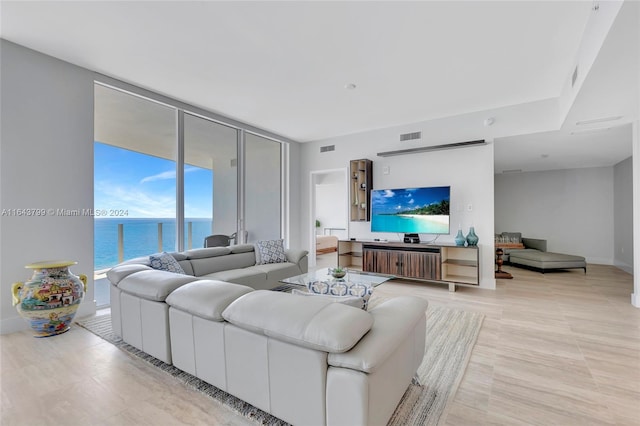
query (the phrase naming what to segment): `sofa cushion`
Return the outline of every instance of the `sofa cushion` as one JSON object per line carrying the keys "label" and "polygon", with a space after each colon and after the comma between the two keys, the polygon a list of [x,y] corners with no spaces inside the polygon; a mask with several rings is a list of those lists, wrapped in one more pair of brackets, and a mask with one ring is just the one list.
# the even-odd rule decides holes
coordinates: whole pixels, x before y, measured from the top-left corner
{"label": "sofa cushion", "polygon": [[188,275],[182,275],[160,270],[155,270],[151,269],[137,272],[129,275],[122,279],[118,284],[118,288],[126,292],[144,299],[155,301],[164,301],[169,294],[176,289],[184,285],[198,279]]}
{"label": "sofa cushion", "polygon": [[241,244],[239,245],[234,245],[229,247],[231,253],[237,253],[254,252],[255,250],[255,246],[251,244]]}
{"label": "sofa cushion", "polygon": [[255,256],[254,252],[247,252],[231,254],[230,252],[226,255],[211,257],[190,259],[196,276],[202,276],[217,272],[236,269],[246,268],[255,265]]}
{"label": "sofa cushion", "polygon": [[235,300],[222,314],[227,321],[237,326],[271,337],[301,346],[330,353],[338,353],[348,351],[370,330],[373,324],[373,317],[365,311],[314,297],[300,297],[288,293],[259,290],[247,294]]}
{"label": "sofa cushion", "polygon": [[199,280],[182,286],[171,293],[166,299],[166,303],[172,307],[191,314],[208,320],[217,321],[225,321],[221,314],[227,306],[239,297],[254,290],[247,286],[212,280]]}
{"label": "sofa cushion", "polygon": [[295,264],[288,262],[283,263],[263,264],[256,265],[250,269],[263,272],[267,275],[267,280],[274,282],[278,281],[301,274],[302,272],[296,263]]}
{"label": "sofa cushion", "polygon": [[357,308],[366,310],[366,306],[363,299],[361,297],[353,296],[335,296],[323,294],[310,293],[310,292],[295,289],[291,289],[291,294],[298,296],[308,297],[308,296],[320,298],[335,303],[339,303]]}
{"label": "sofa cushion", "polygon": [[149,255],[149,261],[150,265],[153,269],[166,271],[181,274],[185,274],[185,272],[181,266],[175,258],[171,255],[165,252]]}
{"label": "sofa cushion", "polygon": [[193,249],[189,250],[184,253],[188,259],[199,259],[208,258],[227,255],[231,253],[231,250],[227,247],[212,247],[208,248]]}
{"label": "sofa cushion", "polygon": [[256,243],[256,251],[259,255],[257,257],[257,264],[266,264],[287,262],[287,257],[285,253],[284,244],[282,239],[277,239],[275,240],[261,240]]}
{"label": "sofa cushion", "polygon": [[422,298],[408,296],[394,298],[384,302],[372,309],[370,313],[374,319],[375,324],[371,330],[359,343],[353,350],[345,353],[330,353],[327,362],[332,366],[352,369],[369,373],[373,373],[398,347],[402,341],[406,339],[419,321],[425,321],[428,302]]}
{"label": "sofa cushion", "polygon": [[114,267],[107,272],[107,277],[111,283],[117,286],[120,281],[127,276],[132,274],[136,272],[144,271],[153,270],[150,266],[139,264],[121,264]]}
{"label": "sofa cushion", "polygon": [[255,269],[252,267],[245,268],[224,270],[202,276],[204,278],[217,280],[240,284],[246,285],[250,285],[256,282],[266,282],[267,276],[265,272]]}

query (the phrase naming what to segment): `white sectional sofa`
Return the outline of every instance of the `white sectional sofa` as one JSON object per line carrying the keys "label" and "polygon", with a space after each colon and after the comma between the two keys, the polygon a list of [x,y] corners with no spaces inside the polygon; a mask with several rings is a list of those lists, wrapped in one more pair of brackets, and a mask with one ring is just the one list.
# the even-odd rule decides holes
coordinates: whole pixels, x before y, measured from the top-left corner
{"label": "white sectional sofa", "polygon": [[[179,274],[150,268],[143,259],[116,266],[108,274],[112,287],[112,320],[115,332],[128,343],[294,425],[383,425],[388,422],[424,357],[427,301],[414,297],[399,297],[384,302],[368,311],[329,301],[322,297],[307,297],[281,292],[258,290],[250,286],[213,279],[211,274],[220,274],[221,256],[241,255],[247,262],[249,247],[226,248],[229,254],[221,254],[219,250],[208,252],[217,256],[205,256],[207,249],[173,254],[187,274]],[[265,269],[260,265],[246,266],[248,274],[242,277],[236,271],[226,276],[254,284],[258,273],[268,276],[293,275],[306,272],[306,252],[287,252],[289,264]],[[240,265],[240,259],[228,259],[226,265]],[[257,285],[273,287],[277,282]],[[288,270],[294,264],[297,270]],[[196,275],[208,271],[207,275]]]}
{"label": "white sectional sofa", "polygon": [[[369,312],[316,297],[304,297],[281,292],[257,291],[231,284],[200,281],[181,286],[168,297],[172,354],[175,366],[293,425],[386,425],[424,357],[427,301],[414,297],[399,297],[384,302]],[[230,299],[246,291],[243,295],[228,304]]]}
{"label": "white sectional sofa", "polygon": [[307,250],[285,250],[287,262],[268,264],[257,264],[255,246],[248,244],[234,246],[197,249],[171,254],[186,273],[182,274],[153,269],[150,265],[149,257],[141,257],[124,262],[108,271],[107,276],[111,284],[110,289],[111,313],[113,332],[129,344],[167,363],[172,364],[169,334],[168,305],[164,302],[168,295],[181,286],[197,280],[210,279],[245,285],[254,289],[268,289],[278,286],[280,279],[306,273],[308,268]]}

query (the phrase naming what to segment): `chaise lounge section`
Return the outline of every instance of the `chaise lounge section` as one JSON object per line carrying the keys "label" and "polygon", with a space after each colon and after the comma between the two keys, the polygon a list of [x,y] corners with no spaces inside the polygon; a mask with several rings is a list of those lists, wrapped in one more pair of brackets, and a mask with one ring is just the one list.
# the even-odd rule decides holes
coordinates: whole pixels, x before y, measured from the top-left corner
{"label": "chaise lounge section", "polygon": [[533,269],[544,273],[551,270],[558,270],[580,268],[586,273],[586,261],[584,257],[580,256],[551,252],[547,252],[547,241],[543,239],[526,238],[520,237],[520,233],[502,233],[501,235],[511,238],[519,238],[525,248],[523,249],[505,249],[505,255],[504,260],[515,266]]}

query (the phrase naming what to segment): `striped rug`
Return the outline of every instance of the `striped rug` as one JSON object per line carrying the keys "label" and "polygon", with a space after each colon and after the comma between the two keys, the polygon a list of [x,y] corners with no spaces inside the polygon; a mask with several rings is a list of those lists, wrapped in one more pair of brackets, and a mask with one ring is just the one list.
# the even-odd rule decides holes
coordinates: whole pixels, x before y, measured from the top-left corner
{"label": "striped rug", "polygon": [[[462,378],[484,318],[483,314],[438,307],[427,309],[426,350],[425,357],[417,372],[417,377],[409,386],[390,420],[388,425],[437,425],[446,418],[447,406],[453,399],[458,386]],[[213,398],[226,405],[236,412],[262,425],[286,425],[287,423],[171,365],[165,363],[125,343],[112,332],[110,314],[77,321],[79,325],[121,349],[163,370],[188,386]]]}

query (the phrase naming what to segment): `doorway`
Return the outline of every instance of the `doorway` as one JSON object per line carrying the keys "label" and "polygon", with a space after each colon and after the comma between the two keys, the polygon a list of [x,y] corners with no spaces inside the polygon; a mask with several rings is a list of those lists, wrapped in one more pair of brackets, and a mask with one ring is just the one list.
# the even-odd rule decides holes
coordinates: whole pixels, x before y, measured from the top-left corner
{"label": "doorway", "polygon": [[310,265],[318,268],[337,265],[337,246],[339,240],[348,238],[348,192],[347,169],[334,169],[311,172],[311,194],[310,249]]}

